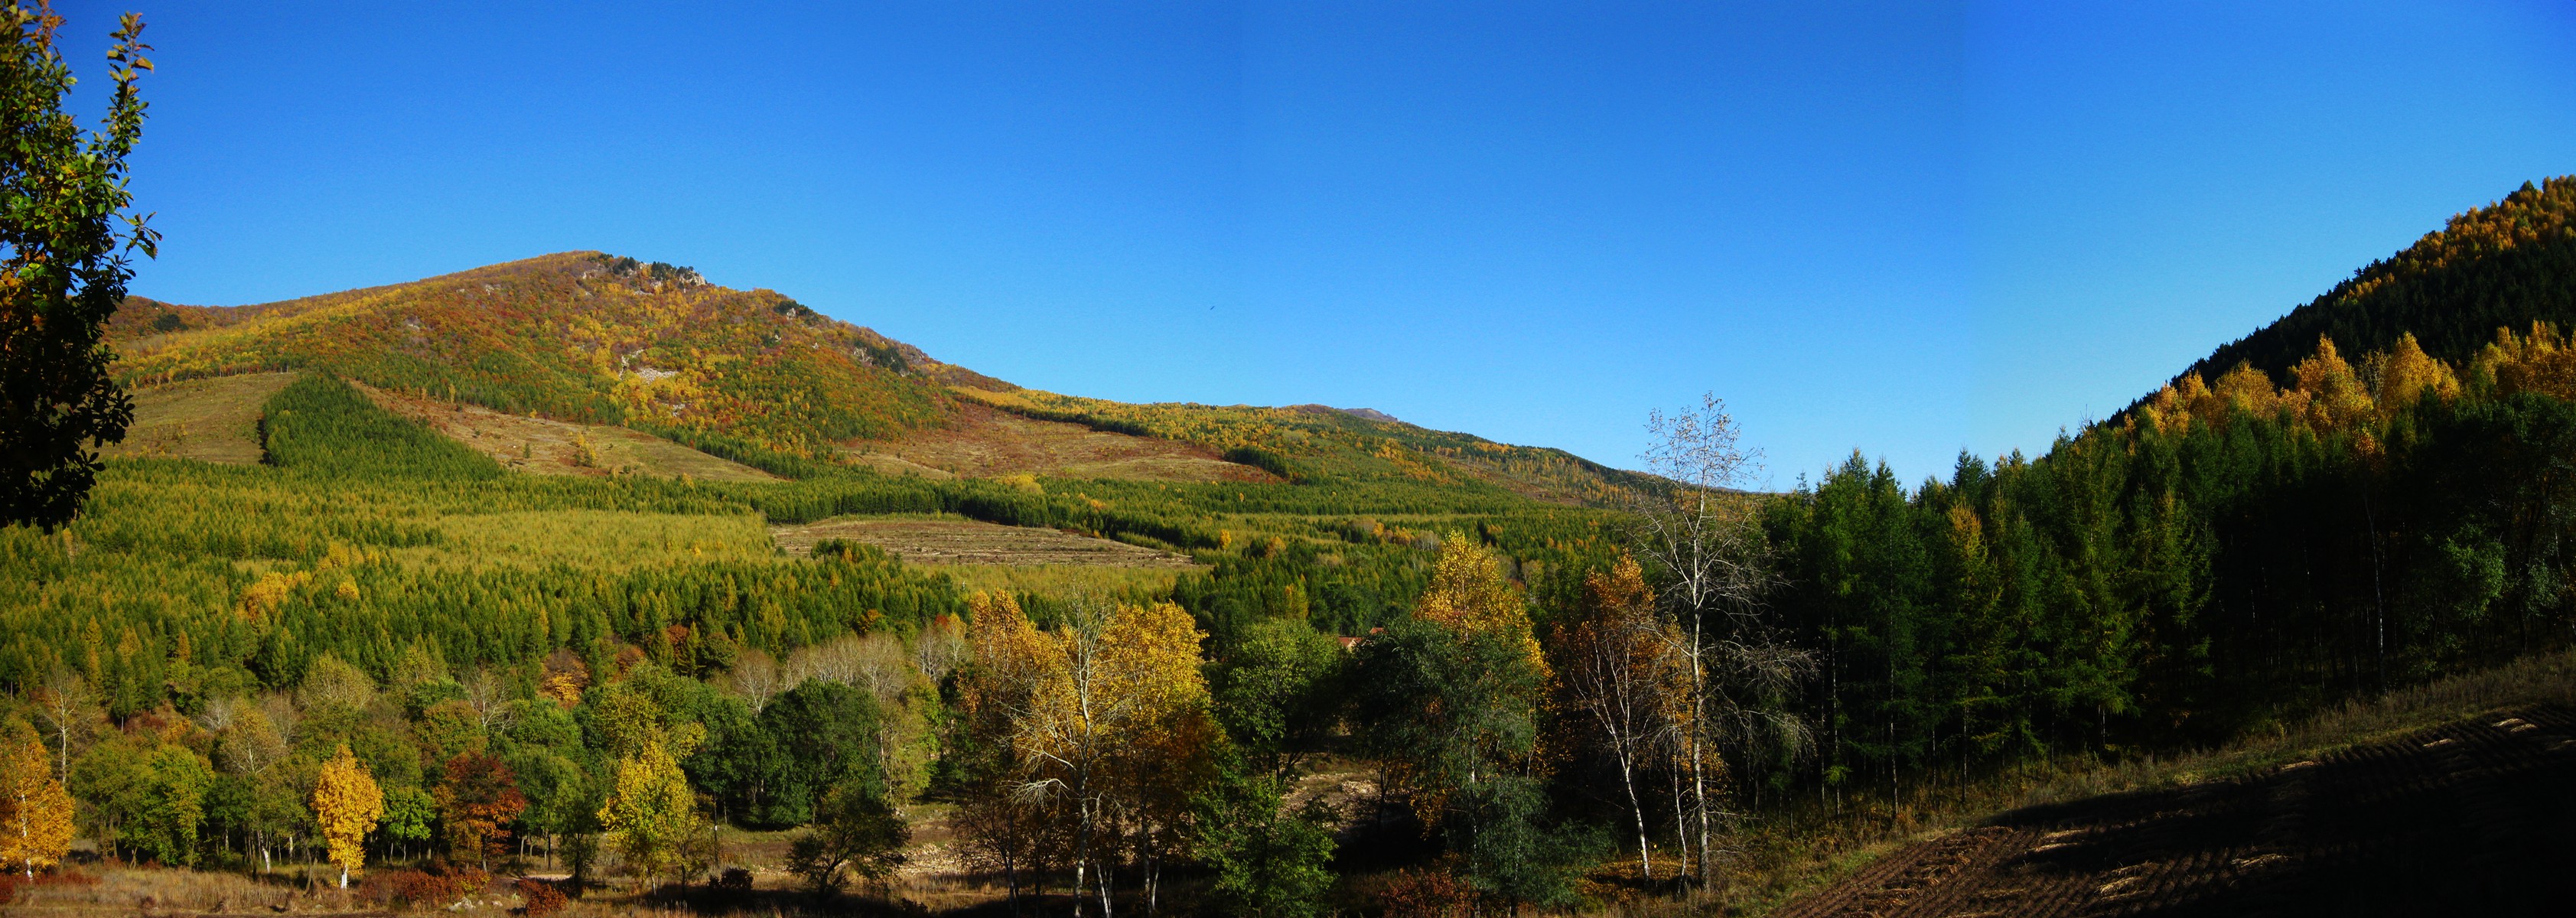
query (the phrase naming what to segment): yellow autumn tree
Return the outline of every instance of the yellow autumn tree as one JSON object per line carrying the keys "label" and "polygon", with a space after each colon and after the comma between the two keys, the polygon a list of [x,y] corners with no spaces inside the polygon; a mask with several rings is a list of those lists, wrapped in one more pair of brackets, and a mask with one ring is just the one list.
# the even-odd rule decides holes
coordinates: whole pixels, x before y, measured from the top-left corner
{"label": "yellow autumn tree", "polygon": [[2374,415],[2376,410],[2371,393],[2352,366],[2341,357],[2335,343],[2328,337],[2320,336],[2317,351],[2310,357],[2293,366],[2292,373],[2297,380],[2296,387],[2307,399],[2306,411],[2311,426],[2319,430],[2345,430]]}
{"label": "yellow autumn tree", "polygon": [[674,718],[648,694],[622,680],[603,687],[598,694],[599,722],[606,752],[614,758],[611,791],[597,814],[608,841],[645,881],[671,873],[680,865],[686,843],[705,830],[695,799],[678,762],[695,752],[705,737],[703,726]]}
{"label": "yellow autumn tree", "polygon": [[1539,672],[1546,675],[1550,669],[1528,618],[1526,605],[1503,570],[1501,558],[1483,548],[1461,532],[1453,529],[1443,538],[1432,575],[1417,603],[1415,617],[1437,623],[1455,632],[1480,636],[1498,633],[1520,645]]}
{"label": "yellow autumn tree", "polygon": [[1039,812],[1070,821],[1076,896],[1091,890],[1106,900],[1121,848],[1135,847],[1149,869],[1159,865],[1190,799],[1213,773],[1211,747],[1218,733],[1209,717],[1207,689],[1200,671],[1199,647],[1204,638],[1186,611],[1170,602],[1079,610],[1070,623],[1049,633],[1036,630],[1014,601],[978,597],[972,604],[975,669],[966,691],[968,713],[1005,730],[1017,796],[1055,799],[1065,803]]}
{"label": "yellow autumn tree", "polygon": [[2395,348],[2388,352],[2370,355],[2367,376],[2377,381],[2375,399],[2383,416],[2390,416],[2412,407],[2422,398],[2429,395],[2448,401],[2457,397],[2461,385],[2452,368],[2445,362],[2427,355],[2411,332],[2402,334]]}
{"label": "yellow autumn tree", "polygon": [[1645,808],[1636,785],[1659,739],[1687,728],[1689,683],[1681,658],[1671,650],[1681,643],[1676,628],[1658,613],[1654,596],[1636,559],[1623,553],[1609,570],[1591,572],[1584,579],[1584,601],[1557,635],[1551,650],[1567,708],[1590,727],[1593,742],[1617,768],[1636,827],[1641,875],[1652,879],[1654,873]]}
{"label": "yellow autumn tree", "polygon": [[383,797],[379,787],[367,770],[356,761],[350,747],[344,744],[321,768],[311,800],[313,815],[325,838],[331,862],[341,868],[340,887],[346,888],[350,872],[364,865],[363,840],[384,815]]}
{"label": "yellow autumn tree", "polygon": [[35,869],[54,866],[67,851],[73,835],[73,801],[52,771],[52,758],[31,726],[22,721],[12,721],[0,736],[0,865],[17,864],[30,879]]}
{"label": "yellow autumn tree", "polygon": [[2484,348],[2473,363],[2473,375],[2493,381],[2499,393],[2507,396],[2528,391],[2576,401],[2576,349],[2551,323],[2535,322],[2528,335],[2517,335],[2509,329],[2498,328],[2497,340]]}

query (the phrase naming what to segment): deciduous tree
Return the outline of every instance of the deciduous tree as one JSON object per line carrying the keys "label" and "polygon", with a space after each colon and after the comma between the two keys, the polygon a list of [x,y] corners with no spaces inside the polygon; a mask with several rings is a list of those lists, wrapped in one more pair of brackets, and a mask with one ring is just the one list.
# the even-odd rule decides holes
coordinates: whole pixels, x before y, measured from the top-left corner
{"label": "deciduous tree", "polygon": [[73,834],[73,801],[52,771],[52,761],[33,728],[21,721],[11,721],[0,733],[0,867],[14,863],[31,879],[35,869],[54,865],[67,853]]}
{"label": "deciduous tree", "polygon": [[697,813],[694,795],[670,750],[659,744],[646,744],[615,764],[610,793],[597,816],[608,840],[647,883],[673,872],[679,864],[685,844],[702,831],[703,822]]}
{"label": "deciduous tree", "polygon": [[384,815],[384,798],[374,778],[356,759],[349,746],[343,744],[322,767],[313,792],[312,807],[314,818],[326,841],[331,862],[341,868],[339,885],[346,889],[349,873],[364,865],[363,841]]}
{"label": "deciduous tree", "polygon": [[54,43],[63,19],[44,4],[30,7],[13,1],[0,14],[7,45],[0,53],[0,107],[11,114],[0,125],[0,298],[0,524],[30,523],[52,530],[76,515],[100,468],[94,447],[121,440],[132,416],[131,400],[107,373],[114,354],[100,342],[103,325],[126,298],[130,251],[155,254],[158,237],[141,216],[129,216],[128,157],[139,137],[146,106],[134,88],[139,72],[150,69],[139,15],[125,14],[108,53],[115,89],[108,102],[103,132],[86,134],[63,106],[76,80]]}
{"label": "deciduous tree", "polygon": [[1637,785],[1638,773],[1652,758],[1652,752],[1687,702],[1687,676],[1672,650],[1681,642],[1655,608],[1654,596],[1634,558],[1623,555],[1609,570],[1588,575],[1578,616],[1560,631],[1551,655],[1571,708],[1596,732],[1596,741],[1615,766],[1636,827],[1641,873],[1651,879],[1653,868],[1647,823]]}
{"label": "deciduous tree", "polygon": [[503,852],[510,836],[507,826],[527,808],[528,802],[518,789],[515,772],[498,757],[478,751],[459,754],[445,763],[442,779],[433,793],[452,857],[473,857],[480,866],[488,867],[488,857]]}
{"label": "deciduous tree", "polygon": [[[1677,627],[1666,632],[1679,641],[1670,651],[1682,662],[1689,687],[1684,714],[1674,721],[1683,728],[1672,738],[1678,762],[1686,774],[1689,809],[1696,822],[1697,876],[1705,884],[1717,868],[1713,838],[1720,817],[1725,769],[1719,746],[1730,738],[1757,734],[1784,737],[1794,746],[1804,738],[1804,720],[1772,702],[1813,668],[1813,656],[1783,639],[1762,609],[1766,591],[1776,582],[1759,519],[1760,504],[1741,492],[1758,474],[1760,456],[1740,445],[1740,430],[1720,399],[1708,394],[1697,409],[1650,413],[1647,470],[1674,483],[1666,488],[1633,490],[1631,543],[1663,585],[1660,593]],[[1680,831],[1687,851],[1693,825]]]}

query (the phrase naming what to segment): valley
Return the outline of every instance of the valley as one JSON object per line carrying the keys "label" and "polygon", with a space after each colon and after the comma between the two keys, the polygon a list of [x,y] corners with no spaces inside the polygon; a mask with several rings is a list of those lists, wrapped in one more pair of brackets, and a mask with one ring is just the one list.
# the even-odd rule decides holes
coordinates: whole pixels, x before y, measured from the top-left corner
{"label": "valley", "polygon": [[[2559,178],[2462,215],[2283,320],[2327,337],[2258,333],[2036,455],[1963,456],[1950,476],[1909,485],[1861,453],[1781,494],[1745,490],[1741,434],[1714,398],[1663,419],[1650,473],[1331,407],[1122,403],[1017,387],[765,290],[728,290],[686,268],[593,252],[559,253],[405,283],[232,308],[131,300],[109,330],[137,415],[72,524],[0,530],[0,725],[77,799],[79,889],[42,887],[30,902],[139,890],[153,877],[259,876],[304,908],[507,910],[568,891],[572,910],[932,907],[970,915],[1106,895],[1118,906],[1226,915],[1285,900],[1317,914],[2142,914],[2325,903],[2372,878],[2448,896],[2428,875],[2482,878],[2467,895],[2543,895],[2576,723],[2562,686],[2575,561],[2576,291],[2554,267],[2576,256],[2576,180]],[[319,774],[365,774],[386,808],[360,835],[359,890],[319,890]],[[877,860],[797,872],[793,845],[831,836]],[[210,878],[190,909],[252,900]]]}

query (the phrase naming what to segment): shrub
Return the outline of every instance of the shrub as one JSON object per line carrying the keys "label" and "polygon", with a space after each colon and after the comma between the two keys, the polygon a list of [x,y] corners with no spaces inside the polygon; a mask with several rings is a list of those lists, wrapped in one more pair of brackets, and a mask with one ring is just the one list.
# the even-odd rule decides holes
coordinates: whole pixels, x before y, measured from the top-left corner
{"label": "shrub", "polygon": [[387,905],[427,905],[442,904],[483,888],[491,881],[488,874],[476,868],[434,865],[432,871],[409,869],[376,872],[367,877],[360,887],[360,898]]}
{"label": "shrub", "polygon": [[532,918],[541,918],[556,913],[567,906],[568,899],[557,884],[551,881],[523,878],[516,882],[515,886],[524,903],[519,913]]}

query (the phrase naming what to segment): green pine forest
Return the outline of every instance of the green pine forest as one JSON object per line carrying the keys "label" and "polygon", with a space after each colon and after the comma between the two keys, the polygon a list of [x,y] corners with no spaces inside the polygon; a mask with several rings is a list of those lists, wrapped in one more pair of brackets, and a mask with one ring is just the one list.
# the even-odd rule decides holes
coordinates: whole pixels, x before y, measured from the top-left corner
{"label": "green pine forest", "polygon": [[[1127,908],[1213,914],[1434,914],[1455,901],[1578,911],[1626,894],[1688,898],[1726,886],[1725,839],[1802,808],[1854,807],[2025,763],[2134,757],[2211,746],[2344,701],[2567,646],[2576,620],[2576,218],[2576,178],[2555,178],[2468,213],[2036,455],[1962,456],[1948,477],[1907,483],[1860,451],[1781,494],[1702,488],[1527,448],[1320,409],[1123,404],[1021,389],[815,314],[780,294],[712,288],[684,268],[574,252],[392,287],[230,310],[133,301],[117,320],[128,386],[282,369],[304,373],[260,408],[260,466],[116,458],[70,527],[0,529],[0,688],[66,770],[84,835],[117,857],[231,870],[320,857],[311,782],[343,745],[384,789],[386,815],[366,841],[372,858],[575,863],[594,875],[713,884],[723,858],[606,821],[642,748],[675,760],[704,825],[800,833],[797,858],[864,850],[806,876],[882,878],[908,812],[944,805],[1013,897],[1092,894]],[[927,478],[881,474],[846,460],[831,444],[943,429],[965,404],[1190,444],[1267,474],[1262,482]],[[799,557],[772,548],[769,526],[868,516],[970,520],[1079,533],[1190,555],[1202,566],[1170,579],[991,584],[841,540]],[[351,383],[516,413],[628,426],[771,472],[777,482],[526,475],[379,407]],[[1159,766],[1080,792],[1046,803],[1013,790],[1056,683],[1005,673],[1067,634],[1136,644],[1095,650],[1152,704]],[[1638,514],[1681,506],[1742,528],[1743,592],[1692,607],[1673,567],[1639,540]],[[1371,776],[1381,791],[1340,814],[1282,805],[1299,778],[1328,767]],[[455,789],[498,773],[525,805],[462,849]],[[1641,677],[1662,718],[1617,728],[1590,707],[1609,659]],[[1716,668],[1698,688],[1673,666],[1722,642],[1771,648],[1769,676]],[[1742,724],[1716,724],[1705,699],[1721,692]],[[1168,607],[1196,630],[1173,652]]]}

